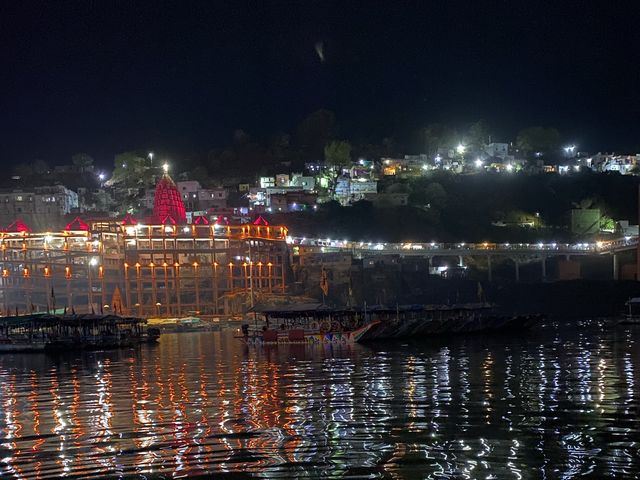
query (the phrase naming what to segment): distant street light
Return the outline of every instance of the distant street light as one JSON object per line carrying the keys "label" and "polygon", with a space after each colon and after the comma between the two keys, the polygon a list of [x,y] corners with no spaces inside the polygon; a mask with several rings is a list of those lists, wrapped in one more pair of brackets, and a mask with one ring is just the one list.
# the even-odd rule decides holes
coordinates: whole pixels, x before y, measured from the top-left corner
{"label": "distant street light", "polygon": [[169,169],[169,164],[165,162],[162,166],[164,173],[167,173]]}
{"label": "distant street light", "polygon": [[460,144],[456,147],[456,149],[458,154],[462,155],[463,154],[464,154],[466,147],[464,145]]}
{"label": "distant street light", "polygon": [[568,158],[573,157],[575,152],[576,146],[574,145],[570,145],[563,148]]}
{"label": "distant street light", "polygon": [[475,164],[476,168],[481,168],[484,162],[479,158],[475,160]]}
{"label": "distant street light", "polygon": [[507,164],[506,167],[507,172],[512,172],[514,168],[513,164]]}
{"label": "distant street light", "polygon": [[105,177],[105,174],[104,173],[100,173],[98,176],[98,177],[100,181],[104,181]]}

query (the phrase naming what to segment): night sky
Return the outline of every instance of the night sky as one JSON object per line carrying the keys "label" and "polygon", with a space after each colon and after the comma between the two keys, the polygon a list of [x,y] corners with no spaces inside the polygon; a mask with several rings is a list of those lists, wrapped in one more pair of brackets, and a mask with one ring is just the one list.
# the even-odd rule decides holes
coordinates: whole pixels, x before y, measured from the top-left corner
{"label": "night sky", "polygon": [[[7,165],[40,158],[53,164],[66,163],[74,152],[85,151],[107,166],[115,153],[136,148],[153,148],[176,156],[197,154],[230,143],[233,130],[240,128],[257,137],[292,130],[311,111],[323,107],[335,110],[344,137],[362,136],[374,139],[438,121],[461,126],[482,118],[508,140],[522,127],[533,125],[556,126],[566,139],[587,150],[640,150],[640,9],[617,2],[539,2],[376,1],[204,2],[85,1],[5,1],[0,3],[0,160]],[[315,47],[321,42],[324,62]]]}

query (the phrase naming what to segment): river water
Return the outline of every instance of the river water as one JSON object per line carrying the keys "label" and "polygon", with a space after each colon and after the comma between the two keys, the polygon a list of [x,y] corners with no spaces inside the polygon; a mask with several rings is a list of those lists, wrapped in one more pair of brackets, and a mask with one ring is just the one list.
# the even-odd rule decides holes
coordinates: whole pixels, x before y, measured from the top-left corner
{"label": "river water", "polygon": [[130,350],[57,354],[0,355],[0,477],[21,478],[126,476],[156,478],[219,474],[223,478],[267,477],[272,478],[507,478],[640,477],[640,327],[606,328],[594,321],[574,325],[552,325],[518,336],[477,336],[435,339],[425,342],[398,342],[372,346],[247,348],[234,339],[232,331],[162,335],[160,344]]}

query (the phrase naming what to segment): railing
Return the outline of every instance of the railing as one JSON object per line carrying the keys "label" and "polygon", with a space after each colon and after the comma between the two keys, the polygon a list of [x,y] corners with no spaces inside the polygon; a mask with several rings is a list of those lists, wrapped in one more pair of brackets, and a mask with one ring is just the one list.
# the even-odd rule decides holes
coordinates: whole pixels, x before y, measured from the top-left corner
{"label": "railing", "polygon": [[423,254],[452,253],[503,253],[540,253],[545,252],[563,254],[602,254],[620,250],[635,248],[638,243],[638,236],[628,236],[622,238],[604,241],[571,243],[545,242],[533,243],[493,243],[489,242],[475,243],[444,243],[436,242],[422,243],[408,242],[404,243],[372,242],[356,242],[345,240],[322,239],[301,237],[288,237],[287,241],[291,245],[300,247],[317,248],[327,252],[336,251],[344,251],[378,253],[412,254],[417,255]]}

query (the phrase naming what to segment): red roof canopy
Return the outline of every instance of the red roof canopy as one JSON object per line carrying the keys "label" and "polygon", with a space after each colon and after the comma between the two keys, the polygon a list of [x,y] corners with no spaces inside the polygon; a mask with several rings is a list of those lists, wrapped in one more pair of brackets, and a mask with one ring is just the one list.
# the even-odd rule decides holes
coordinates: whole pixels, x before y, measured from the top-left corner
{"label": "red roof canopy", "polygon": [[196,216],[193,221],[193,224],[198,225],[209,225],[210,223],[208,219],[204,216],[200,215],[198,216]]}
{"label": "red roof canopy", "polygon": [[66,225],[64,230],[67,231],[76,231],[80,230],[85,231],[89,231],[90,227],[88,224],[83,221],[80,217],[76,217],[74,220]]}
{"label": "red roof canopy", "polygon": [[262,226],[268,226],[269,224],[270,223],[266,220],[260,214],[253,223],[253,225]]}
{"label": "red roof canopy", "polygon": [[164,225],[170,224],[172,225],[176,225],[177,222],[176,221],[171,215],[167,215],[161,220],[161,224]]}
{"label": "red roof canopy", "polygon": [[137,225],[138,222],[136,218],[134,217],[129,213],[123,218],[122,225]]}
{"label": "red roof canopy", "polygon": [[30,232],[32,231],[30,227],[24,223],[21,219],[17,219],[12,223],[6,227],[4,231],[9,232]]}

